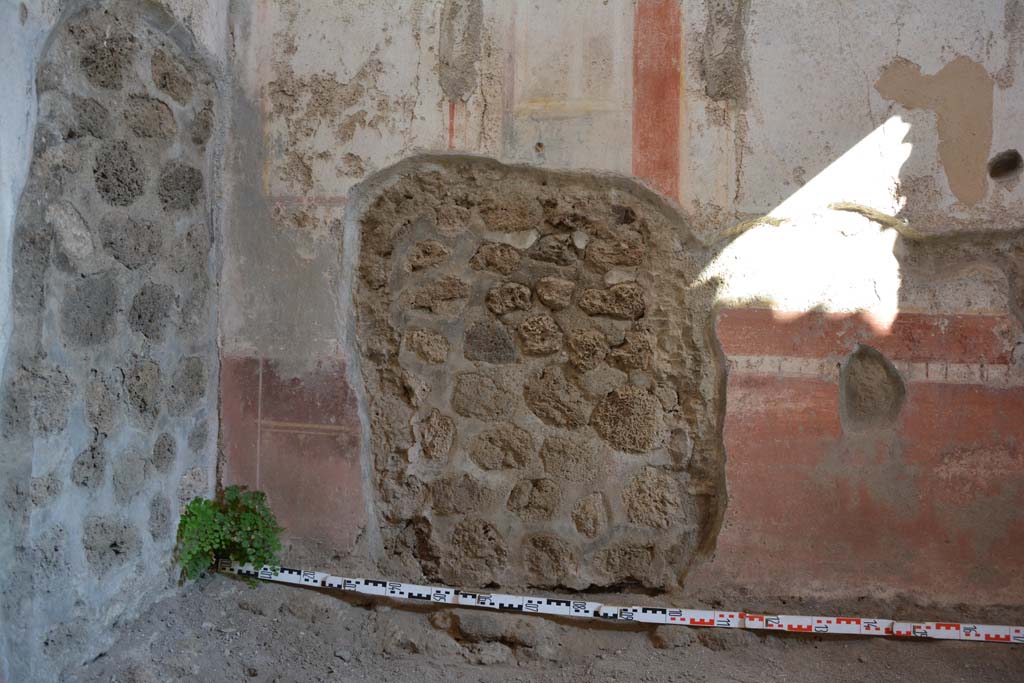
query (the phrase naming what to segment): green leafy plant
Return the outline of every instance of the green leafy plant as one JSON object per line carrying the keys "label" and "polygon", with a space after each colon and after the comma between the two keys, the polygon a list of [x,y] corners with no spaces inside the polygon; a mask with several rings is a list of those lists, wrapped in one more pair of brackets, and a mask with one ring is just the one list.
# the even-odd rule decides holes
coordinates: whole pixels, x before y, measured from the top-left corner
{"label": "green leafy plant", "polygon": [[230,486],[218,492],[216,499],[195,498],[188,504],[180,520],[177,535],[177,557],[182,566],[182,578],[195,579],[219,559],[229,559],[236,562],[249,563],[258,568],[264,565],[279,566],[278,552],[281,548],[279,535],[283,528],[279,526],[273,513],[267,505],[265,493],[258,491],[249,491],[243,486]]}

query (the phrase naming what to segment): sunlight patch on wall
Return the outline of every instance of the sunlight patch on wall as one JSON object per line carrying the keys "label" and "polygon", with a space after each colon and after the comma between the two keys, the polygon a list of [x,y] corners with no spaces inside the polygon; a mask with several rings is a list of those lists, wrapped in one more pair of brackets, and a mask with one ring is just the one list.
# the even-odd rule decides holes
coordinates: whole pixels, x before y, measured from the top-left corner
{"label": "sunlight patch on wall", "polygon": [[768,214],[771,221],[747,231],[732,242],[705,268],[704,278],[721,280],[720,300],[727,304],[765,305],[779,311],[798,313],[813,310],[864,312],[882,328],[889,326],[897,313],[900,282],[899,265],[892,252],[897,233],[853,213],[830,210],[829,205],[838,202],[856,203],[891,216],[899,213],[905,200],[898,194],[900,169],[911,153],[911,144],[903,142],[911,125],[894,115],[856,144]]}

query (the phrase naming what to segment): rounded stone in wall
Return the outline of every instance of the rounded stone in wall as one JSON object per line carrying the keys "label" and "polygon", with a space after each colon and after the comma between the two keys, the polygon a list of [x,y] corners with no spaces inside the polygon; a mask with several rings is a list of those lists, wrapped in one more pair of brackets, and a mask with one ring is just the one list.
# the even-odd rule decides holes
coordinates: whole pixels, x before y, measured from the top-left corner
{"label": "rounded stone in wall", "polygon": [[604,532],[607,527],[608,513],[607,505],[601,492],[593,492],[580,498],[574,505],[572,509],[572,519],[577,532],[587,538],[595,538]]}
{"label": "rounded stone in wall", "polygon": [[121,396],[120,386],[112,373],[106,376],[94,370],[85,390],[85,396],[86,416],[89,423],[101,433],[110,433],[114,427],[119,408]]}
{"label": "rounded stone in wall", "polygon": [[652,467],[644,467],[633,476],[626,485],[622,493],[623,504],[629,521],[637,525],[661,529],[667,528],[681,515],[683,507],[682,497],[678,481],[668,473]]}
{"label": "rounded stone in wall", "polygon": [[648,585],[655,574],[654,564],[657,556],[655,547],[649,544],[630,542],[623,542],[609,546],[596,554],[595,563],[597,571],[609,577],[613,583],[625,582]]}
{"label": "rounded stone in wall", "polygon": [[430,484],[430,491],[432,502],[432,508],[437,514],[442,515],[466,514],[479,512],[490,497],[490,493],[480,481],[466,474],[447,477],[435,480]]}
{"label": "rounded stone in wall", "polygon": [[139,494],[149,474],[149,464],[143,455],[131,449],[118,453],[117,461],[113,469],[112,481],[115,501],[122,505],[126,504]]}
{"label": "rounded stone in wall", "polygon": [[131,329],[141,334],[151,341],[160,341],[164,338],[176,300],[173,288],[168,285],[148,283],[140,289],[134,298],[128,313],[128,319]]}
{"label": "rounded stone in wall", "polygon": [[606,289],[599,289],[593,288],[584,290],[579,299],[579,306],[586,314],[594,316],[602,316],[622,320],[636,320],[644,316],[646,309],[646,304],[643,289],[636,283],[630,282],[611,286]]}
{"label": "rounded stone in wall", "polygon": [[477,435],[470,445],[469,454],[470,459],[484,470],[495,470],[509,468],[521,469],[527,466],[533,456],[534,443],[530,433],[512,424],[500,422],[492,425]]}
{"label": "rounded stone in wall", "polygon": [[161,389],[161,373],[160,366],[150,359],[142,358],[137,358],[125,369],[124,382],[124,388],[135,419],[145,428],[150,428],[156,420],[162,406]]}
{"label": "rounded stone in wall", "polygon": [[207,103],[196,115],[191,126],[191,132],[190,136],[193,143],[199,146],[205,145],[209,139],[213,130],[214,120],[213,110],[211,101]]}
{"label": "rounded stone in wall", "polygon": [[157,193],[162,206],[165,211],[179,211],[191,209],[196,206],[203,187],[203,177],[201,172],[197,169],[179,162],[172,162],[163,169],[159,177]]}
{"label": "rounded stone in wall", "polygon": [[96,87],[106,89],[120,89],[132,64],[133,58],[138,49],[136,38],[120,26],[112,30],[86,22],[70,25],[69,30],[79,43],[81,52],[80,67],[89,82]]}
{"label": "rounded stone in wall", "polygon": [[561,349],[563,340],[562,332],[553,318],[545,313],[525,318],[517,330],[524,353],[531,355],[546,355],[554,353]]}
{"label": "rounded stone in wall", "polygon": [[187,67],[176,59],[170,52],[158,48],[153,51],[150,63],[152,80],[157,89],[169,96],[179,104],[186,104],[191,98],[194,85],[194,80]]}
{"label": "rounded stone in wall", "polygon": [[527,571],[535,585],[544,586],[570,585],[578,582],[578,559],[571,545],[564,540],[553,535],[537,535],[529,538],[524,542],[522,552]]}
{"label": "rounded stone in wall", "polygon": [[456,438],[456,425],[451,418],[442,414],[434,408],[427,418],[420,423],[419,429],[422,455],[428,460],[434,462],[443,462],[447,460]]}
{"label": "rounded stone in wall", "polygon": [[118,262],[130,270],[148,266],[155,262],[161,250],[163,239],[160,228],[152,223],[123,216],[109,215],[100,223],[100,233],[104,246]]}
{"label": "rounded stone in wall", "polygon": [[493,271],[508,276],[518,268],[522,258],[519,250],[507,244],[499,243],[483,243],[469,262],[472,269]]}
{"label": "rounded stone in wall", "polygon": [[587,423],[592,407],[579,390],[566,377],[561,367],[554,366],[543,369],[528,380],[524,387],[524,398],[531,411],[544,422],[550,425],[565,428],[577,428]]}
{"label": "rounded stone in wall", "polygon": [[204,360],[196,355],[181,359],[167,388],[167,401],[170,412],[175,415],[182,415],[198,406],[200,400],[205,396],[207,375]]}
{"label": "rounded stone in wall", "polygon": [[653,394],[638,386],[626,385],[609,393],[595,408],[591,416],[590,423],[601,437],[615,448],[624,451],[638,453],[649,452],[661,446],[666,436],[662,407],[660,402]]}
{"label": "rounded stone in wall", "polygon": [[525,520],[539,520],[550,519],[559,505],[562,493],[560,487],[554,480],[546,479],[523,479],[515,485],[509,495],[507,502],[507,508]]}
{"label": "rounded stone in wall", "polygon": [[479,518],[471,518],[459,523],[453,530],[449,540],[447,553],[442,562],[441,572],[447,582],[457,585],[485,585],[492,582],[506,564],[508,553],[505,540],[493,524]]}
{"label": "rounded stone in wall", "polygon": [[72,345],[82,347],[94,346],[108,342],[114,335],[116,327],[115,315],[118,302],[118,297],[114,279],[108,274],[101,274],[81,279],[70,286],[61,303],[61,329],[64,337]]}
{"label": "rounded stone in wall", "polygon": [[518,310],[530,310],[532,295],[529,288],[521,284],[513,282],[507,282],[493,288],[487,294],[487,306],[492,313],[499,316]]}
{"label": "rounded stone in wall", "polygon": [[114,206],[130,206],[143,194],[147,179],[145,171],[126,141],[108,142],[97,151],[93,168],[93,176],[97,192],[108,203]]}
{"label": "rounded stone in wall", "polygon": [[169,139],[176,134],[176,125],[174,116],[169,107],[158,99],[143,95],[134,95],[129,97],[123,114],[126,124],[133,134],[141,138]]}
{"label": "rounded stone in wall", "polygon": [[515,344],[509,331],[501,322],[490,320],[485,320],[474,323],[467,328],[464,339],[464,354],[467,360],[480,361],[495,364],[512,363],[516,358],[516,351]]}
{"label": "rounded stone in wall", "polygon": [[591,481],[603,472],[607,450],[594,440],[573,434],[552,434],[546,438],[540,450],[540,458],[543,463],[545,472],[552,476],[563,480],[581,483]]}
{"label": "rounded stone in wall", "polygon": [[450,348],[450,343],[445,337],[435,332],[417,329],[408,331],[404,338],[404,344],[406,348],[414,353],[425,363],[438,364],[445,362]]}
{"label": "rounded stone in wall", "polygon": [[103,576],[116,567],[138,559],[141,548],[141,540],[137,529],[128,519],[118,516],[92,516],[85,520],[83,537],[82,541],[87,562],[96,575]]}
{"label": "rounded stone in wall", "polygon": [[170,536],[171,528],[171,507],[169,499],[164,494],[157,494],[151,499],[149,507],[148,529],[151,536],[154,540],[164,539]]}
{"label": "rounded stone in wall", "polygon": [[205,416],[200,415],[198,424],[190,431],[188,438],[188,446],[191,452],[198,454],[203,452],[209,438],[209,428]]}
{"label": "rounded stone in wall", "polygon": [[580,329],[572,332],[569,336],[568,342],[570,351],[570,361],[578,370],[587,371],[597,368],[602,362],[609,352],[609,346],[605,335],[598,330],[590,329]]}
{"label": "rounded stone in wall", "polygon": [[872,347],[861,345],[843,364],[840,375],[841,414],[845,428],[856,431],[892,426],[898,417],[905,399],[906,390],[902,377],[890,361],[882,354]]}
{"label": "rounded stone in wall", "polygon": [[166,472],[170,470],[177,456],[177,445],[173,436],[170,433],[164,432],[157,437],[152,449],[150,461],[154,468],[160,472]]}
{"label": "rounded stone in wall", "polygon": [[73,96],[72,101],[72,109],[75,115],[74,137],[81,137],[90,136],[97,139],[107,139],[112,133],[112,127],[109,110],[103,104],[92,98]]}
{"label": "rounded stone in wall", "polygon": [[88,489],[97,489],[103,486],[105,481],[106,463],[106,453],[99,445],[94,443],[80,453],[72,463],[71,472],[71,480],[77,486]]}
{"label": "rounded stone in wall", "polygon": [[482,419],[498,419],[508,415],[511,411],[506,389],[490,375],[475,372],[461,374],[457,377],[451,403],[454,410],[460,415]]}
{"label": "rounded stone in wall", "polygon": [[572,296],[576,288],[576,284],[572,281],[560,277],[548,276],[540,279],[535,287],[538,297],[543,304],[555,312],[567,308],[571,303]]}

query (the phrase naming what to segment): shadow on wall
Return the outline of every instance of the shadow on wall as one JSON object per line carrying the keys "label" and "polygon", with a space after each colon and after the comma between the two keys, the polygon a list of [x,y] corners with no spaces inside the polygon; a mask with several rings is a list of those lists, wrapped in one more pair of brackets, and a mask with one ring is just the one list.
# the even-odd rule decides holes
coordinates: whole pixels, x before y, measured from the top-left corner
{"label": "shadow on wall", "polygon": [[[721,280],[726,302],[764,307],[720,311],[716,328],[729,362],[729,403],[725,432],[730,503],[727,530],[719,539],[719,575],[753,590],[792,592],[797,585],[837,595],[884,586],[936,601],[1013,602],[1024,585],[1016,569],[1023,560],[1024,523],[1015,504],[1024,484],[1024,427],[1017,417],[1024,403],[1022,363],[1024,236],[1019,229],[991,230],[993,215],[1013,227],[1019,216],[964,212],[1004,184],[1015,185],[1020,162],[1013,149],[990,158],[993,79],[960,57],[930,77],[913,65],[899,61],[883,71],[876,88],[906,108],[929,108],[937,114],[940,162],[947,173],[926,180],[906,174],[922,147],[902,113],[889,118],[768,215],[776,225],[753,228],[724,246],[705,275]],[[958,205],[939,210],[937,183],[946,181]],[[973,215],[983,227],[953,217]],[[851,198],[823,207],[823,198]],[[965,86],[975,97],[960,97]]]}

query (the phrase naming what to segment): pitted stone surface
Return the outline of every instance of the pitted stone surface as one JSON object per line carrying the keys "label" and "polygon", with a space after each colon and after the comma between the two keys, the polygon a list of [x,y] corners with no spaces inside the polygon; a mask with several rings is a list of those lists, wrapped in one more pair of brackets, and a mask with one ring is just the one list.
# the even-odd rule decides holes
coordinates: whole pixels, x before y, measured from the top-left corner
{"label": "pitted stone surface", "polygon": [[456,429],[454,420],[435,409],[430,414],[420,425],[420,438],[423,456],[432,461],[446,461],[456,438]]}
{"label": "pitted stone surface", "polygon": [[523,554],[528,574],[535,585],[544,586],[575,585],[579,583],[578,574],[578,561],[571,545],[562,539],[551,535],[539,535],[530,538],[524,543]]}
{"label": "pitted stone surface", "polygon": [[623,501],[627,516],[630,521],[639,525],[662,529],[668,527],[681,514],[683,505],[678,483],[669,473],[649,467],[645,467],[628,482],[623,493]]}
{"label": "pitted stone surface", "polygon": [[112,205],[123,207],[132,204],[142,195],[146,180],[145,172],[136,157],[135,153],[126,141],[120,140],[105,145],[97,151],[93,174],[96,188],[102,198]]}
{"label": "pitted stone surface", "polygon": [[490,311],[499,316],[515,311],[522,311],[529,310],[531,306],[531,293],[529,288],[515,282],[506,282],[490,290],[487,296],[487,305]]}
{"label": "pitted stone surface", "polygon": [[426,330],[411,330],[406,333],[405,340],[406,347],[413,352],[425,363],[438,364],[445,362],[450,346],[448,340],[442,335]]}
{"label": "pitted stone surface", "polygon": [[507,502],[507,507],[525,520],[531,521],[549,519],[554,513],[558,506],[561,497],[559,485],[551,479],[525,479],[514,485]]}
{"label": "pitted stone surface", "polygon": [[489,491],[479,480],[466,474],[462,474],[434,480],[430,485],[433,512],[439,515],[463,515],[471,513],[478,513],[491,496]]}
{"label": "pitted stone surface", "polygon": [[541,278],[536,285],[537,294],[542,303],[553,311],[561,310],[569,306],[576,286],[574,282],[558,277],[551,276]]}
{"label": "pitted stone surface", "polygon": [[641,453],[648,452],[661,446],[665,438],[663,411],[659,400],[651,393],[644,388],[633,385],[626,385],[611,392],[597,405],[591,416],[591,424],[600,436],[613,446],[622,451]]}
{"label": "pitted stone surface", "polygon": [[470,261],[471,267],[476,270],[489,270],[508,276],[518,268],[521,260],[521,253],[512,246],[501,243],[484,243]]}
{"label": "pitted stone surface", "polygon": [[[179,508],[170,501],[180,492],[209,494],[217,437],[203,438],[197,453],[185,448],[198,416],[216,412],[217,352],[212,304],[217,300],[212,248],[213,225],[202,199],[211,195],[206,184],[220,149],[199,147],[212,137],[218,99],[210,72],[201,62],[184,25],[155,3],[126,0],[100,0],[86,3],[59,3],[65,11],[39,58],[37,122],[30,166],[18,207],[12,242],[12,322],[8,356],[0,359],[0,483],[22,494],[0,506],[0,538],[12,552],[0,556],[0,572],[9,579],[3,590],[4,636],[11,640],[7,625],[18,623],[18,651],[12,659],[11,680],[65,680],[67,667],[100,655],[115,623],[126,623],[168,586],[169,566]],[[60,562],[49,562],[44,573],[13,571],[36,542],[34,528],[59,530],[64,539]],[[50,635],[59,633],[62,645],[54,648]],[[19,670],[17,662],[31,662],[32,671]]]}
{"label": "pitted stone surface", "polygon": [[530,433],[510,423],[496,423],[481,432],[472,443],[469,450],[469,456],[481,469],[490,470],[512,468],[522,469],[528,465],[533,455],[534,445]]}
{"label": "pitted stone surface", "polygon": [[559,351],[562,347],[563,335],[556,322],[551,316],[543,314],[526,317],[517,329],[524,353],[531,355],[547,355]]}
{"label": "pitted stone surface", "polygon": [[135,527],[127,518],[112,516],[106,517],[94,516],[85,520],[83,542],[86,558],[93,571],[102,577],[115,568],[132,561],[137,561],[141,545],[140,535]]}
{"label": "pitted stone surface", "polygon": [[[353,266],[358,342],[371,422],[374,471],[389,571],[410,580],[433,579],[469,586],[489,584],[581,588],[627,584],[671,588],[716,532],[724,493],[719,409],[722,374],[712,343],[710,298],[694,285],[703,253],[680,217],[630,182],[512,168],[480,160],[433,158],[422,167],[410,161],[368,196],[359,222],[361,253]],[[682,467],[666,445],[668,433],[681,430],[693,436],[693,457]],[[391,390],[394,376],[416,391]]]}
{"label": "pitted stone surface", "polygon": [[106,217],[101,224],[101,237],[104,245],[114,258],[127,268],[132,270],[150,265],[156,260],[162,245],[162,236],[160,228],[148,222],[117,215]]}
{"label": "pitted stone surface", "polygon": [[467,360],[498,364],[515,362],[516,356],[516,348],[510,332],[501,322],[493,320],[484,320],[472,324],[467,330],[464,339],[464,354]]}
{"label": "pitted stone surface", "polygon": [[132,96],[124,113],[125,120],[130,130],[139,138],[147,138],[168,139],[175,135],[176,125],[172,111],[165,103],[158,99],[146,96]]}
{"label": "pitted stone surface", "polygon": [[561,367],[553,366],[542,370],[528,380],[524,387],[524,397],[531,411],[544,422],[552,426],[570,428],[577,428],[586,424],[592,407],[585,399],[580,391],[565,375]]}
{"label": "pitted stone surface", "polygon": [[81,347],[98,345],[110,341],[116,330],[116,311],[118,304],[118,295],[115,281],[108,275],[97,275],[80,280],[73,284],[61,302],[61,326],[64,335],[72,345]]}
{"label": "pitted stone surface", "polygon": [[574,505],[572,511],[572,518],[576,529],[579,533],[587,538],[593,538],[603,533],[607,526],[607,506],[601,493],[593,492],[582,497]]}
{"label": "pitted stone surface", "polygon": [[186,210],[196,207],[203,184],[203,178],[201,172],[197,169],[178,162],[173,162],[164,169],[159,179],[158,196],[165,211],[175,211]]}
{"label": "pitted stone surface", "polygon": [[147,283],[134,298],[128,315],[130,327],[137,332],[141,333],[149,340],[158,342],[163,339],[175,301],[173,289],[167,285]]}
{"label": "pitted stone surface", "polygon": [[187,104],[193,92],[194,82],[189,69],[174,53],[168,50],[157,48],[152,53],[150,62],[152,79],[158,89],[180,104]]}
{"label": "pitted stone surface", "polygon": [[76,96],[72,99],[74,111],[76,115],[76,125],[75,134],[83,136],[87,135],[99,139],[107,138],[111,132],[111,126],[109,110],[93,98]]}

